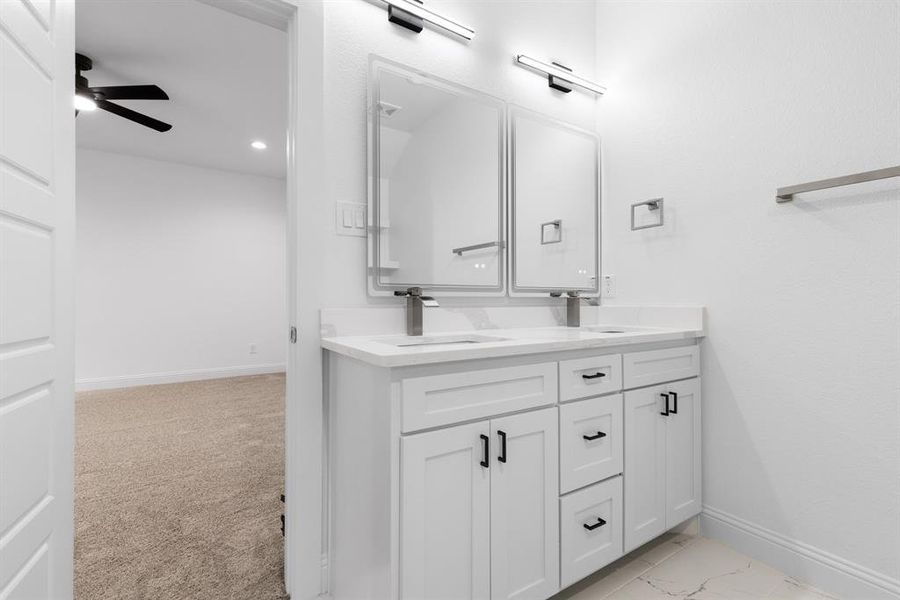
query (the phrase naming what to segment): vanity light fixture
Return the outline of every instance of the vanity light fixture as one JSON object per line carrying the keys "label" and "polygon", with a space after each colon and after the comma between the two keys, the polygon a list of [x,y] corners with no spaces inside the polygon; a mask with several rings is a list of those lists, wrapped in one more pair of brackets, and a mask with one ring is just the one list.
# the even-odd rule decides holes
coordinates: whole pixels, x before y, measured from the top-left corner
{"label": "vanity light fixture", "polygon": [[475,31],[470,28],[425,8],[420,0],[381,0],[388,6],[388,21],[417,33],[421,32],[426,22],[468,40],[474,39]]}
{"label": "vanity light fixture", "polygon": [[519,54],[516,58],[517,63],[524,66],[546,74],[548,78],[549,87],[567,93],[572,91],[572,86],[577,86],[602,96],[606,92],[606,88],[602,86],[577,75],[570,69],[558,63],[546,63],[525,55]]}

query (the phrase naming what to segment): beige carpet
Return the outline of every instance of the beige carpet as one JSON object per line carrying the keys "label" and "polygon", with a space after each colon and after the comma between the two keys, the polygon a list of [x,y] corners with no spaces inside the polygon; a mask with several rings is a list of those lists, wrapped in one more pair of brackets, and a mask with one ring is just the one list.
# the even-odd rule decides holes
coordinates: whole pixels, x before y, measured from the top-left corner
{"label": "beige carpet", "polygon": [[79,393],[76,404],[76,599],[81,600],[204,600],[208,599],[267,600],[283,598],[283,540],[280,529],[283,464],[284,375],[263,375],[227,379]]}

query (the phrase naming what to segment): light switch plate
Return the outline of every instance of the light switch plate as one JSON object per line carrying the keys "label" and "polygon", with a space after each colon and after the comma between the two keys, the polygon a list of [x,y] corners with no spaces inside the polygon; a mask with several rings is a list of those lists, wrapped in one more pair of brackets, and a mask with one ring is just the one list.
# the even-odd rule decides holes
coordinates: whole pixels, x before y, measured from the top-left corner
{"label": "light switch plate", "polygon": [[360,237],[366,237],[367,231],[366,225],[367,217],[367,204],[344,202],[336,202],[335,207],[335,230],[337,235]]}
{"label": "light switch plate", "polygon": [[601,296],[603,298],[616,298],[616,279],[615,275],[605,275],[602,277]]}

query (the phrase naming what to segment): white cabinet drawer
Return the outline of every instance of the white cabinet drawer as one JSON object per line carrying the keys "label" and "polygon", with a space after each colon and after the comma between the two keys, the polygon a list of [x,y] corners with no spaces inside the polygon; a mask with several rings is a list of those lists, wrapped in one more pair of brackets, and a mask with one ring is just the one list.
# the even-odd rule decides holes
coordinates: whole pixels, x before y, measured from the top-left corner
{"label": "white cabinet drawer", "polygon": [[561,551],[561,589],[569,586],[622,556],[623,552],[623,500],[622,477],[618,476],[560,499]]}
{"label": "white cabinet drawer", "polygon": [[402,380],[402,431],[407,432],[492,416],[514,411],[553,404],[557,402],[557,363],[551,362],[494,369],[411,378]]}
{"label": "white cabinet drawer", "polygon": [[699,347],[695,345],[642,352],[623,354],[624,388],[629,389],[675,380],[698,376],[700,372],[699,358]]}
{"label": "white cabinet drawer", "polygon": [[565,401],[609,393],[618,391],[622,389],[622,357],[618,354],[579,359],[559,361],[560,395],[560,401]]}
{"label": "white cabinet drawer", "polygon": [[623,395],[617,395],[590,399],[560,406],[560,482],[561,494],[622,473],[623,466]]}

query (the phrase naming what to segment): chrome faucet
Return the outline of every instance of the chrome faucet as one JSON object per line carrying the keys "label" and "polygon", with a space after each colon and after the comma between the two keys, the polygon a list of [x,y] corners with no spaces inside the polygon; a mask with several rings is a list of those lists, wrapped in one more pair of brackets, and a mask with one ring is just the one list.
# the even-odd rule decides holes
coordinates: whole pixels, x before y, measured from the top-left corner
{"label": "chrome faucet", "polygon": [[423,336],[423,309],[426,307],[439,307],[438,302],[432,297],[422,295],[422,288],[418,287],[411,287],[406,290],[394,290],[394,296],[406,297],[406,323],[407,335],[412,336]]}
{"label": "chrome faucet", "polygon": [[580,327],[580,309],[582,300],[586,300],[590,303],[592,303],[590,299],[582,298],[578,290],[563,292],[551,292],[549,296],[556,298],[561,297],[565,292],[566,296],[566,323],[567,327]]}

